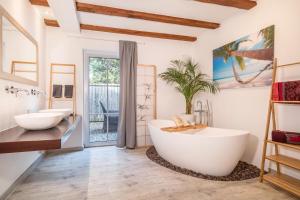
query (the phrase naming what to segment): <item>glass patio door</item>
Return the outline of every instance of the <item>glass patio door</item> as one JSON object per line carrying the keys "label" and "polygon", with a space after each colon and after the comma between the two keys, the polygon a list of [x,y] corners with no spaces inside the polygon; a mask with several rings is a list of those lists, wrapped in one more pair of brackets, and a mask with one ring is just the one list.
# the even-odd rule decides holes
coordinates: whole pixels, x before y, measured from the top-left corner
{"label": "glass patio door", "polygon": [[120,74],[119,59],[115,58],[111,58],[96,56],[88,56],[88,68],[89,72],[88,89],[88,119],[88,146],[96,146],[115,145],[117,137],[117,132],[119,113],[119,98],[120,78]]}

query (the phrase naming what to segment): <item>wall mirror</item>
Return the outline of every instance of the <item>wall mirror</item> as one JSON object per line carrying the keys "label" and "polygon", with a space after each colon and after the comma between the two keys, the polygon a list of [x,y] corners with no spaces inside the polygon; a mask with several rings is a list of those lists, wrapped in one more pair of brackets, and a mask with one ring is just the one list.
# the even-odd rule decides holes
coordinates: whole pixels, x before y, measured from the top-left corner
{"label": "wall mirror", "polygon": [[0,36],[1,44],[1,57],[0,78],[27,84],[38,86],[38,46],[36,40],[6,11],[0,5],[0,26],[1,32]]}

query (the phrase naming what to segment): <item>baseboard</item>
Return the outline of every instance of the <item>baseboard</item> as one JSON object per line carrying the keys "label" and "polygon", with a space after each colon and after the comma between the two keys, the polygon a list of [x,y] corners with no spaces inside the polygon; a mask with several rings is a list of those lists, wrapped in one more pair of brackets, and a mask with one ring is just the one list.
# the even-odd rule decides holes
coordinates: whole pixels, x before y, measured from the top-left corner
{"label": "baseboard", "polygon": [[152,144],[146,144],[148,145],[138,146],[134,149],[142,149],[149,148],[154,145]]}
{"label": "baseboard", "polygon": [[82,146],[77,147],[65,148],[60,149],[50,150],[49,150],[45,153],[64,153],[76,151],[80,151],[84,150],[84,147]]}
{"label": "baseboard", "polygon": [[39,164],[43,159],[45,155],[46,154],[42,153],[41,154],[31,165],[31,166],[24,171],[21,176],[20,175],[9,188],[0,196],[0,200],[4,200],[6,199],[14,192],[18,185],[22,183],[32,172]]}

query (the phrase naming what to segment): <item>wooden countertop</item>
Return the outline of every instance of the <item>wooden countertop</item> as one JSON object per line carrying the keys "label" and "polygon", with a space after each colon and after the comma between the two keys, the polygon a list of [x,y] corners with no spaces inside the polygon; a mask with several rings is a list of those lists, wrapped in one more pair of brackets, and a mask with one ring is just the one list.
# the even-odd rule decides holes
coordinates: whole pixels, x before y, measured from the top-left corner
{"label": "wooden countertop", "polygon": [[65,119],[60,122],[56,127],[49,129],[45,130],[33,131],[26,130],[18,126],[4,131],[0,132],[0,153],[6,153],[21,152],[30,151],[47,150],[60,149],[74,131],[77,126],[81,121],[80,115],[75,117],[69,117],[69,119]]}

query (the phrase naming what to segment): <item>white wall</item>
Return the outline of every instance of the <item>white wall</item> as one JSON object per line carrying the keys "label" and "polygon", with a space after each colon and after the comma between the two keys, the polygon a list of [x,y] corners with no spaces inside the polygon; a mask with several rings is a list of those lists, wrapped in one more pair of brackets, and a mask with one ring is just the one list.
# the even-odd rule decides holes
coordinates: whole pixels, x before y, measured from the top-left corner
{"label": "white wall", "polygon": [[[40,52],[39,51],[40,79],[39,88],[43,90],[45,87],[44,66],[44,26],[39,15],[31,5],[29,1],[11,0],[0,0],[0,3],[18,22],[22,26],[38,41]],[[13,116],[18,114],[25,113],[28,111],[34,111],[44,107],[45,102],[43,97],[24,96],[16,98],[14,95],[10,95],[5,92],[4,89],[6,85],[30,89],[35,87],[3,80],[0,80],[0,131],[6,129],[13,127],[16,125],[14,121]],[[38,158],[41,153],[35,152],[25,152],[27,153],[22,153],[0,154],[0,196],[4,193],[15,180]]]}
{"label": "white wall", "polygon": [[[300,28],[298,22],[300,15],[298,11],[300,4],[299,0],[260,0],[257,7],[251,10],[235,16],[223,22],[221,28],[214,30],[209,30],[200,35],[197,42],[193,43],[156,39],[97,32],[88,32],[84,31],[81,38],[66,35],[61,29],[47,27],[46,32],[46,72],[43,67],[44,60],[44,52],[40,51],[41,72],[40,87],[48,89],[50,63],[64,63],[77,64],[77,113],[83,115],[83,49],[105,52],[118,53],[118,40],[130,40],[138,42],[139,64],[155,64],[159,73],[163,72],[169,65],[169,60],[183,58],[184,56],[193,55],[194,59],[200,63],[204,72],[212,75],[212,50],[238,38],[257,31],[274,23],[276,29],[275,42],[275,56],[279,59],[279,63],[285,63],[300,60],[300,42],[298,38],[300,34]],[[269,87],[226,90],[215,96],[204,96],[213,100],[215,127],[245,129],[251,132],[249,145],[243,159],[258,166],[261,154],[262,140],[264,133],[269,93]],[[0,81],[0,89],[1,100],[0,108],[2,112],[0,116],[0,126],[1,130],[14,126],[13,115],[23,113],[28,109],[35,110],[39,108],[35,105],[43,105],[43,101],[29,97],[16,98],[3,93],[4,86],[11,83],[7,81]],[[27,1],[9,0],[0,0],[1,4],[39,41],[40,49],[43,49],[43,30],[40,19]],[[13,154],[0,155],[0,195],[37,157],[38,153],[19,153]],[[157,101],[158,118],[169,118],[173,115],[184,112],[184,98],[170,86],[158,78]],[[288,105],[279,116],[283,119],[280,125],[283,129],[297,131],[300,127],[297,123],[299,108]],[[71,137],[65,147],[72,147],[81,146],[83,141],[80,131]],[[294,77],[300,74],[299,70],[293,72]],[[284,76],[291,78],[291,73],[285,73]],[[24,85],[12,83],[16,86],[29,87]]]}
{"label": "white wall", "polygon": [[[299,22],[300,14],[299,10],[300,6],[300,1],[296,0],[259,0],[257,6],[249,11],[245,11],[244,13],[233,17],[223,22],[218,30],[207,31],[199,37],[199,41],[195,44],[194,57],[201,64],[203,71],[212,76],[212,50],[246,35],[257,32],[261,29],[270,25],[275,25],[275,56],[281,64],[297,61],[300,61],[300,29]],[[268,87],[260,88],[236,89],[230,89],[222,90],[217,96],[201,97],[204,98],[211,98],[213,103],[214,115],[214,125],[217,127],[249,130],[251,134],[248,147],[243,159],[258,166],[261,158],[262,143],[264,134],[270,88]],[[299,114],[300,108],[293,106],[286,106],[283,113],[278,115],[281,120],[279,127],[285,130],[299,131],[300,127],[299,120]],[[284,73],[285,80],[292,79],[299,79],[300,72],[299,68],[291,73]],[[298,154],[292,154],[297,156]]]}
{"label": "white wall", "polygon": [[[149,64],[157,66],[157,73],[163,72],[169,65],[170,60],[175,59],[179,59],[192,54],[192,43],[176,41],[156,39],[122,35],[98,32],[83,32],[83,38],[81,38],[66,35],[61,29],[55,28],[47,27],[47,66],[50,66],[50,63],[63,63],[76,64],[77,68],[77,109],[79,115],[83,113],[83,49],[98,51],[105,53],[114,53],[118,54],[119,49],[118,40],[129,40],[138,42],[138,56],[139,64]],[[158,79],[157,98],[157,104],[158,118],[170,118],[172,115],[184,112],[184,102],[183,97],[170,86]],[[80,135],[73,134],[68,143],[68,147],[82,145],[82,139]],[[101,40],[86,38],[101,38]],[[49,83],[49,76],[47,79],[47,83]]]}

